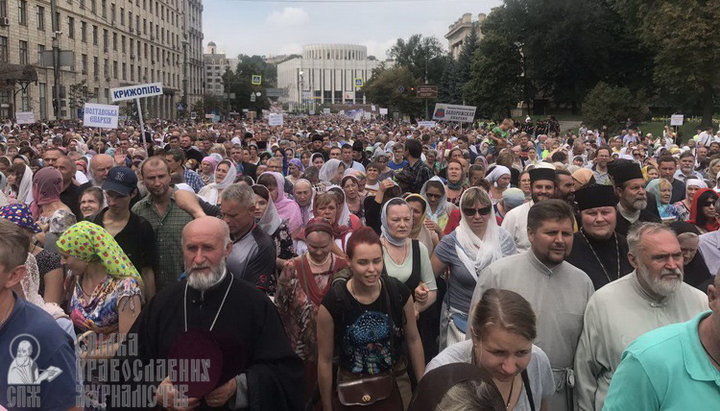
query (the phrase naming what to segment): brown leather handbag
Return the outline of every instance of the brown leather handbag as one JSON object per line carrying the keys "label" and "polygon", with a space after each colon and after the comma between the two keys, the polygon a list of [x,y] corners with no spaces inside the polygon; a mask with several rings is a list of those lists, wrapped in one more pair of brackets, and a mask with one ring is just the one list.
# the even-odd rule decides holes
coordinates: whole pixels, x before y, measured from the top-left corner
{"label": "brown leather handbag", "polygon": [[333,410],[392,411],[403,410],[403,404],[399,389],[392,374],[382,376],[368,377],[342,383],[338,383],[336,400],[333,405]]}

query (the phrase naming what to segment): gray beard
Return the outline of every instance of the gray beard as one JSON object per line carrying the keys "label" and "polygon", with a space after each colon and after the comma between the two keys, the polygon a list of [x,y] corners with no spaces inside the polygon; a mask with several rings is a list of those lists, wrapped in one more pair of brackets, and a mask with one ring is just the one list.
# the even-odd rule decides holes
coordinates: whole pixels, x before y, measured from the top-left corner
{"label": "gray beard", "polygon": [[209,274],[201,274],[190,271],[187,278],[188,285],[192,288],[202,292],[207,290],[218,284],[223,279],[226,272],[226,262],[222,260],[218,265],[211,267]]}
{"label": "gray beard", "polygon": [[[637,270],[637,275],[641,277],[650,288],[652,292],[660,296],[665,297],[670,296],[679,289],[683,281],[684,276],[682,270],[678,269],[680,273],[680,279],[670,281],[657,278],[652,278],[646,267],[642,264],[638,264]],[[666,269],[662,271],[665,273]]]}

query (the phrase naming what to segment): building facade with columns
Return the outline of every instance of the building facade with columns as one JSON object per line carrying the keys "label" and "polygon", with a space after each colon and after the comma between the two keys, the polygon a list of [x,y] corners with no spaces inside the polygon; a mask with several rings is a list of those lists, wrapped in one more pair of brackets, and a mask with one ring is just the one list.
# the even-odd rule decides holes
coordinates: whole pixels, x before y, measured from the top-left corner
{"label": "building facade with columns", "polygon": [[477,20],[473,20],[473,15],[470,13],[464,13],[461,18],[449,26],[448,32],[445,36],[448,42],[448,48],[452,57],[457,60],[460,54],[465,40],[473,30],[475,30],[479,40],[482,35],[480,28],[481,23],[486,19],[487,15],[482,13],[478,14]]}
{"label": "building facade with columns", "polygon": [[[71,88],[85,81],[90,97],[87,101],[112,105],[110,89],[138,84],[159,82],[163,84],[163,95],[141,99],[145,118],[176,118],[177,112],[176,105],[183,100],[183,82],[187,79],[189,103],[202,97],[202,3],[197,0],[55,0],[57,22],[53,21],[51,0],[0,0],[0,64],[32,65],[37,72],[38,82],[29,84],[26,89],[5,87],[0,89],[0,118],[12,117],[16,111],[32,111],[38,120],[55,119],[54,110],[55,82],[51,56],[41,57],[45,51],[52,50],[55,40],[62,52],[73,52],[59,69],[60,99],[58,118],[76,118],[78,107],[72,107]],[[121,107],[128,103],[120,102]]]}
{"label": "building facade with columns", "polygon": [[289,103],[292,109],[300,106],[311,107],[315,104],[363,104],[367,102],[361,87],[372,77],[372,70],[381,63],[367,54],[367,47],[359,45],[337,44],[317,44],[303,46],[302,57],[291,59],[277,65],[278,87],[287,90],[287,97],[283,97],[280,101]]}

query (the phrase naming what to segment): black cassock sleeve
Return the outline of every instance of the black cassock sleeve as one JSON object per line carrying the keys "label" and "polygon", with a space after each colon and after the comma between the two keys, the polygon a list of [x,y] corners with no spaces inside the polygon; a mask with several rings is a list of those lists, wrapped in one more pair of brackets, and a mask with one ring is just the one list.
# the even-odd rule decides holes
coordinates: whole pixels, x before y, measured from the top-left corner
{"label": "black cassock sleeve", "polygon": [[253,356],[249,366],[246,371],[248,390],[248,402],[250,410],[302,410],[304,406],[304,373],[302,360],[293,352],[279,316],[269,299],[264,299],[265,303],[263,323],[254,346]]}

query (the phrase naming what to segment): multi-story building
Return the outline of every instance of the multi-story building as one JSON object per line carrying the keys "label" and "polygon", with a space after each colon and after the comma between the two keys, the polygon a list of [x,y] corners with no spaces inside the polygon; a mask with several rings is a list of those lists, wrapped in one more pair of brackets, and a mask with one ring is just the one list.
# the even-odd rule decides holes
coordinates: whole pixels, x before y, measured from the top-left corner
{"label": "multi-story building", "polygon": [[311,103],[324,104],[364,104],[366,100],[361,88],[372,75],[372,70],[381,63],[367,56],[367,47],[359,45],[329,44],[304,45],[302,56],[282,62],[277,67],[278,87],[287,90],[287,97],[280,100],[291,104],[291,109],[303,104]]}
{"label": "multi-story building", "polygon": [[[76,116],[76,107],[71,107],[70,88],[84,80],[92,97],[87,101],[111,104],[110,89],[129,85],[159,82],[163,84],[164,95],[141,99],[144,117],[174,118],[177,114],[176,105],[183,100],[183,79],[188,78],[188,99],[191,103],[202,96],[202,25],[201,18],[202,6],[199,0],[0,0],[0,63],[33,65],[38,75],[38,84],[30,84],[25,91],[0,89],[0,117],[12,117],[12,111],[34,111],[36,119],[54,119],[54,71],[50,60],[41,58],[43,52],[52,50],[55,40],[60,50],[72,52],[72,58],[59,68],[60,97],[59,118],[72,118]],[[58,28],[54,27],[51,3],[55,3]]]}
{"label": "multi-story building", "polygon": [[458,59],[465,40],[474,29],[477,34],[479,39],[482,35],[480,28],[480,24],[485,20],[487,14],[480,13],[477,20],[473,21],[471,13],[466,13],[449,27],[448,33],[444,36],[448,41],[448,48],[453,58]]}
{"label": "multi-story building", "polygon": [[218,53],[216,44],[212,41],[208,43],[207,52],[203,56],[205,71],[205,93],[209,95],[222,96],[224,95],[224,89],[223,76],[230,66],[229,61],[224,53]]}

